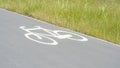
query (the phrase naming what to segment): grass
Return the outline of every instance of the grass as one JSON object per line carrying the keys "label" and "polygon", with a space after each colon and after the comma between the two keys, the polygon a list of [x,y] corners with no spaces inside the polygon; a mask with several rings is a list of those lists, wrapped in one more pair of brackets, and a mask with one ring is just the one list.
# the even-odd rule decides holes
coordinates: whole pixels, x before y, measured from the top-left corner
{"label": "grass", "polygon": [[57,25],[71,29],[75,31],[81,32],[92,36],[107,40],[108,41],[115,43],[120,44],[120,1],[118,0],[0,0],[0,7],[3,8],[20,13],[26,15],[42,20],[49,22],[53,24]]}

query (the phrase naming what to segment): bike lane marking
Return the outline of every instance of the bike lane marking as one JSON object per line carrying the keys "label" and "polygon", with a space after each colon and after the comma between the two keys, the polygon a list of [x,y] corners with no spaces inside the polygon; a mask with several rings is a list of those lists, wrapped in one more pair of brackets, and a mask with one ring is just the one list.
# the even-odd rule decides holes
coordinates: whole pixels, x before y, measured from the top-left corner
{"label": "bike lane marking", "polygon": [[[75,41],[82,41],[80,42],[88,41],[88,39],[86,37],[82,36],[81,35],[66,31],[60,30],[52,30],[43,28],[40,26],[32,26],[35,28],[26,28],[26,26],[20,26],[19,28],[29,33],[24,34],[25,37],[35,42],[47,45],[58,45],[58,42],[51,37],[54,37],[58,39],[62,39],[60,40],[65,39],[67,39]],[[42,30],[48,33],[49,34],[36,33],[38,32],[34,33],[36,32],[31,32],[35,30]],[[38,41],[42,39],[45,38],[53,42],[48,43],[50,42],[46,42]],[[32,35],[38,38],[37,39],[37,40],[29,36]],[[72,38],[74,35],[78,37],[81,37],[77,39],[76,38]],[[63,35],[62,35],[59,33],[68,33]]]}

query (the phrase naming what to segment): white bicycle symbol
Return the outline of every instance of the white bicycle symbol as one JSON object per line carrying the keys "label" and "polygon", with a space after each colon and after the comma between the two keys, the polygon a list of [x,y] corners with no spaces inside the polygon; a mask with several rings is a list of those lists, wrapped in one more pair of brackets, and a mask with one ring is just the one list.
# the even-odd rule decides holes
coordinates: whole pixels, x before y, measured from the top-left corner
{"label": "white bicycle symbol", "polygon": [[[34,28],[26,28],[26,26],[21,26],[20,29],[25,30],[27,32],[29,32],[25,34],[25,37],[35,42],[48,45],[56,45],[59,43],[57,41],[50,37],[54,37],[60,39],[66,39],[78,41],[88,41],[88,39],[80,35],[73,33],[65,31],[59,30],[52,30],[43,28],[40,26],[34,26]],[[48,34],[41,33],[33,32],[31,32],[35,30],[41,30],[46,32]],[[48,39],[46,41],[42,39]],[[33,36],[37,38],[30,37]],[[48,41],[49,39],[49,43]]]}

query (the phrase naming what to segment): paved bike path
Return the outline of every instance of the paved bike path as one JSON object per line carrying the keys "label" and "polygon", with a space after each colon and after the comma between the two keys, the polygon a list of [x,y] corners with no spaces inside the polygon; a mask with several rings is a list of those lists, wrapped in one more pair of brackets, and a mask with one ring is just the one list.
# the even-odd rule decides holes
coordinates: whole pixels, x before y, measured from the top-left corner
{"label": "paved bike path", "polygon": [[[72,31],[71,30],[55,26],[56,25],[49,24],[45,22],[36,20],[19,14],[2,9],[0,9],[0,68],[120,68],[120,49],[119,45],[114,44],[95,38],[79,33]],[[29,39],[24,36],[27,32],[18,28],[21,26],[25,26],[31,28],[32,28],[35,26],[40,26],[47,29],[56,30],[62,30],[78,34],[87,38],[89,40],[87,41],[77,41],[66,39],[58,39],[53,37],[51,38],[58,42],[58,44],[53,46],[51,45],[47,45],[38,43],[33,41]]]}

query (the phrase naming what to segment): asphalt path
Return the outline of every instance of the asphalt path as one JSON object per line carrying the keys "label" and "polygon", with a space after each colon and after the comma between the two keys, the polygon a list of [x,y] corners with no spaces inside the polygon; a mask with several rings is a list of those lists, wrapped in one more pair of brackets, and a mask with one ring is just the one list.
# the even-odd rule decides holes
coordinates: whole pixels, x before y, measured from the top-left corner
{"label": "asphalt path", "polygon": [[[71,30],[56,26],[43,21],[38,20],[25,16],[12,12],[2,9],[0,9],[0,68],[120,68],[120,49],[119,45],[114,44],[100,39],[89,36],[86,35],[81,33],[75,32]],[[76,35],[75,36],[75,37],[72,36]]]}

